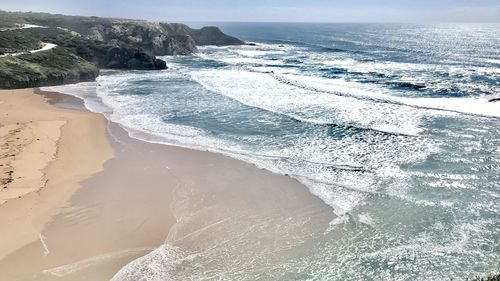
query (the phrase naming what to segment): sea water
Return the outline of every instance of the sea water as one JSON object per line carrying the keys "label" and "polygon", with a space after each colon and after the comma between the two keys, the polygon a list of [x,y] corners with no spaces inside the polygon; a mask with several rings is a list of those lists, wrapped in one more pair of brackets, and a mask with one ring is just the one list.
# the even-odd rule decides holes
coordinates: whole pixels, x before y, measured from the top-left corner
{"label": "sea water", "polygon": [[[500,97],[500,24],[452,24],[430,25],[400,24],[309,24],[219,23],[223,30],[256,45],[222,47],[204,46],[193,56],[164,57],[170,69],[155,72],[104,70],[96,83],[87,83],[51,88],[84,98],[87,107],[122,125],[134,137],[148,141],[222,153],[299,180],[335,214],[333,221],[310,224],[315,214],[304,212],[287,218],[256,214],[245,223],[228,221],[222,213],[211,214],[217,218],[214,226],[198,230],[214,233],[198,251],[168,239],[165,245],[124,267],[112,280],[436,280],[461,279],[500,271],[500,102],[488,101]],[[272,242],[254,244],[264,235]]]}

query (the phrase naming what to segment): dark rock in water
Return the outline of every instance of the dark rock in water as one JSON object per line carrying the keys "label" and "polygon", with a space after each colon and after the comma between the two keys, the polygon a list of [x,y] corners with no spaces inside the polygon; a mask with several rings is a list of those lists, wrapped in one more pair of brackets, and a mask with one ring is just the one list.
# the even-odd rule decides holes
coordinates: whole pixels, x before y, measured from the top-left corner
{"label": "dark rock in water", "polygon": [[246,45],[251,46],[255,46],[258,44],[254,43],[249,43]]}
{"label": "dark rock in water", "polygon": [[427,87],[424,85],[419,84],[415,84],[408,82],[393,82],[391,84],[399,88],[404,88],[406,89],[419,90]]}
{"label": "dark rock in water", "polygon": [[163,60],[155,58],[153,61],[156,68],[156,69],[160,70],[162,69],[166,69],[168,68],[166,62]]}
{"label": "dark rock in water", "polygon": [[109,49],[103,59],[100,63],[100,66],[104,68],[119,69],[137,69],[141,70],[162,69],[166,69],[166,62],[155,58],[145,53],[140,50],[133,50],[126,48],[118,47],[114,47]]}
{"label": "dark rock in water", "polygon": [[500,102],[500,98],[491,98],[493,99],[489,99],[488,102]]}

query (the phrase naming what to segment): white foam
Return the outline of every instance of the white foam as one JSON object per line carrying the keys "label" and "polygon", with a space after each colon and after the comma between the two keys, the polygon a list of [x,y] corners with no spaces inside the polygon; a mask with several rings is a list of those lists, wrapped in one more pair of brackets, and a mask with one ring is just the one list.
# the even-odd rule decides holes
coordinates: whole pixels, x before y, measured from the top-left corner
{"label": "white foam", "polygon": [[500,103],[496,103],[488,102],[488,98],[410,98],[394,95],[394,91],[390,91],[381,87],[366,85],[360,83],[347,81],[343,79],[333,79],[291,74],[282,74],[277,77],[289,83],[309,89],[318,91],[344,95],[361,98],[365,98],[389,102],[426,109],[439,110],[492,117],[500,117]]}
{"label": "white foam", "polygon": [[[259,147],[237,142],[219,137],[213,137],[203,130],[197,128],[164,122],[155,110],[161,102],[154,96],[147,96],[121,95],[111,91],[127,77],[108,77],[98,92],[106,106],[112,109],[112,113],[107,115],[111,120],[120,124],[126,128],[133,137],[147,141],[221,153],[225,154],[237,159],[252,163],[276,173],[288,174],[298,179],[310,188],[311,192],[333,207],[337,214],[342,215],[350,211],[369,194],[377,192],[373,177],[381,167],[380,159],[397,163],[405,163],[415,160],[417,156],[423,158],[428,152],[428,148],[420,142],[406,142],[402,139],[380,135],[373,133],[368,137],[374,141],[368,142],[352,137],[345,137],[340,140],[333,139],[325,135],[319,135],[314,138],[307,136],[297,139],[286,147],[281,148],[269,146]],[[371,176],[361,176],[356,170],[351,170],[347,167],[362,167],[375,172]],[[384,169],[384,176],[389,177],[403,173],[397,169]],[[251,143],[260,143],[264,140],[255,139]],[[341,169],[329,170],[331,165]],[[280,143],[279,138],[270,142]],[[121,86],[127,88],[127,84]],[[414,153],[408,154],[410,150]]]}
{"label": "white foam", "polygon": [[278,50],[270,49],[272,50],[266,49],[249,49],[251,50],[246,49],[242,49],[240,50],[235,50],[234,52],[242,56],[247,57],[261,57],[269,55],[282,54],[286,54],[285,50]]}
{"label": "white foam", "polygon": [[[365,73],[378,73],[391,74],[418,73],[421,77],[432,78],[425,75],[429,73],[448,73],[454,75],[462,75],[467,76],[471,74],[480,74],[484,75],[493,74],[500,74],[500,68],[496,67],[468,66],[460,66],[444,64],[415,63],[386,61],[367,61],[357,60],[346,56],[333,53],[316,53],[312,52],[308,58],[307,63],[329,67],[334,67],[347,69],[352,72]],[[496,63],[496,60],[489,59],[485,59],[484,62],[492,63]]]}
{"label": "white foam", "polygon": [[[124,126],[131,136],[148,141],[222,153],[272,171],[290,175],[308,186],[311,192],[333,207],[338,217],[331,222],[326,233],[345,227],[350,220],[377,229],[367,240],[369,245],[353,243],[318,251],[315,265],[306,264],[308,270],[313,269],[318,278],[334,275],[335,268],[330,267],[338,252],[341,262],[360,264],[381,261],[394,265],[410,256],[425,257],[425,261],[446,257],[453,257],[478,248],[468,245],[469,234],[473,233],[466,224],[452,231],[454,238],[443,242],[434,240],[432,235],[424,232],[414,239],[400,241],[390,233],[383,232],[379,227],[392,227],[369,211],[356,212],[358,206],[366,207],[367,197],[395,197],[404,201],[431,208],[456,208],[454,201],[440,200],[425,200],[409,195],[408,178],[421,176],[401,169],[401,165],[418,162],[439,151],[432,139],[426,137],[421,120],[430,116],[460,116],[464,113],[498,117],[498,104],[487,104],[485,98],[410,98],[399,96],[397,92],[374,85],[365,85],[351,81],[307,76],[285,68],[268,67],[272,60],[262,64],[262,56],[277,53],[275,44],[260,50],[254,47],[203,47],[200,57],[221,60],[225,59],[231,66],[225,69],[213,69],[191,72],[190,68],[174,63],[175,72],[146,73],[137,72],[117,73],[99,78],[101,85],[96,93],[111,110],[107,117]],[[154,92],[144,96],[127,96],[125,88],[142,86],[133,83],[144,79],[156,81],[173,78],[185,78],[186,74],[207,89],[243,104],[290,117],[297,120],[324,125],[332,123],[370,129],[357,135],[334,138],[325,134],[308,132],[301,136],[293,136],[293,141],[282,146],[263,145],[253,146],[220,136],[212,136],[209,131],[189,126],[166,123],[162,118],[165,113],[154,111],[163,104]],[[184,262],[192,263],[196,255],[175,247],[164,245],[150,254],[131,263],[118,272],[112,280],[172,280],[171,272],[183,266]],[[362,71],[380,71],[389,72],[411,67],[416,71],[431,71],[429,65],[421,65],[362,63],[353,60],[344,63],[366,68]],[[411,272],[419,272],[426,264],[405,264]],[[380,249],[377,239],[393,243],[389,249]],[[283,140],[278,138],[265,140],[269,144]],[[254,144],[264,140],[249,137]],[[366,246],[362,251],[354,251],[357,246]],[[249,62],[263,66],[242,66]],[[354,239],[363,238],[362,233],[356,233]],[[387,135],[376,131],[392,133]]]}
{"label": "white foam", "polygon": [[50,87],[42,87],[41,90],[46,91],[51,91],[71,95],[80,99],[84,101],[84,106],[89,110],[93,112],[103,113],[107,113],[111,112],[111,109],[103,104],[101,100],[96,94],[98,83],[94,82],[83,82],[85,83],[69,84]]}
{"label": "white foam", "polygon": [[276,59],[272,60],[265,57],[276,55],[284,56],[291,51],[298,50],[299,48],[289,45],[259,44],[255,46],[246,45],[240,46],[217,47],[215,46],[208,46],[200,47],[200,53],[196,54],[201,58],[219,61],[231,65],[239,65],[243,66],[252,65],[281,65],[285,63],[280,59]]}
{"label": "white foam", "polygon": [[246,65],[250,64],[269,65],[279,65],[284,63],[282,61],[274,60],[268,60],[255,58],[249,57],[250,58],[244,57],[234,57],[232,58],[229,57],[225,58],[221,58],[220,61],[230,64],[235,64]]}
{"label": "white foam", "polygon": [[299,120],[320,124],[328,124],[353,125],[364,128],[399,134],[417,135],[420,131],[420,120],[424,113],[420,110],[393,104],[381,103],[349,97],[343,97],[296,87],[276,80],[273,76],[265,73],[257,73],[238,69],[234,70],[213,70],[192,72],[191,74],[194,79],[208,89],[234,99],[248,106],[256,107],[286,115]]}
{"label": "white foam", "polygon": [[370,215],[366,213],[363,213],[358,215],[358,219],[360,223],[370,226],[375,226],[375,221]]}
{"label": "white foam", "polygon": [[500,64],[500,59],[484,59],[484,62],[495,64]]}
{"label": "white foam", "polygon": [[251,45],[246,45],[224,46],[200,46],[199,49],[201,53],[213,54],[214,53],[224,53],[231,52],[236,53],[242,55],[246,55],[250,56],[255,55],[263,55],[271,53],[287,53],[293,50],[301,50],[301,48],[288,44],[282,44],[278,45],[274,44],[258,43],[255,46]]}
{"label": "white foam", "polygon": [[500,118],[500,103],[490,102],[485,98],[417,98],[413,99],[399,99],[406,104],[411,105],[433,109],[437,109],[444,110],[461,113],[483,116],[488,117],[495,117]]}
{"label": "white foam", "polygon": [[124,267],[114,275],[111,281],[134,281],[138,280],[147,281],[166,281],[175,280],[170,274],[169,272],[174,270],[178,266],[182,265],[182,263],[191,260],[196,257],[196,254],[189,254],[179,248],[165,244],[146,255],[133,261]]}
{"label": "white foam", "polygon": [[[315,138],[308,136],[296,139],[286,147],[260,147],[261,151],[256,151],[254,146],[232,140],[211,136],[201,129],[183,125],[166,123],[162,119],[163,112],[157,112],[163,102],[160,94],[151,93],[146,96],[122,94],[127,88],[140,86],[131,84],[145,79],[160,82],[165,79],[184,77],[184,74],[165,72],[151,74],[140,72],[112,72],[99,78],[99,87],[94,83],[63,86],[55,89],[81,97],[92,110],[104,113],[111,120],[124,126],[133,137],[147,141],[222,153],[280,174],[288,174],[298,179],[310,188],[311,192],[333,207],[337,214],[342,215],[352,211],[367,195],[379,192],[374,180],[376,176],[393,177],[397,175],[405,175],[398,169],[385,167],[380,164],[381,159],[395,164],[406,163],[425,157],[431,151],[420,141],[406,141],[398,137],[389,137],[370,133],[371,142],[349,137],[338,140],[327,136],[319,135]],[[338,121],[374,129],[406,134],[416,134],[420,131],[417,126],[421,116],[417,109],[390,104],[379,104],[354,98],[314,92],[281,83],[268,74],[239,70],[212,70],[193,73],[193,77],[208,88],[248,105],[284,114],[300,120],[321,124]],[[348,167],[361,167],[372,172],[363,176]],[[99,110],[97,106],[89,105],[90,100],[107,110]],[[404,127],[398,124],[402,121],[408,123]],[[263,142],[257,139],[251,143]],[[280,143],[279,139],[270,141]],[[372,157],[360,157],[366,155]]]}

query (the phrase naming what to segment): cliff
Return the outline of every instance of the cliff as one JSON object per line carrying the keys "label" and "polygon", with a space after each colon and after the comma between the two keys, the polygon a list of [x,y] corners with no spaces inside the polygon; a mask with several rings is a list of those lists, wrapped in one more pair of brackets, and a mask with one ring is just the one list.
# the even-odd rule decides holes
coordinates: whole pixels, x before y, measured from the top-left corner
{"label": "cliff", "polygon": [[[240,39],[224,34],[218,27],[206,27],[199,29],[193,29],[184,24],[152,22],[137,20],[74,16],[56,15],[44,13],[34,13],[8,12],[0,11],[0,67],[8,68],[0,72],[0,88],[28,87],[71,82],[93,79],[97,75],[93,70],[89,71],[89,65],[99,68],[116,69],[128,69],[155,70],[168,68],[166,63],[155,57],[169,55],[190,55],[196,52],[199,45],[236,45],[245,44]],[[70,65],[61,72],[57,72],[53,67],[46,68],[41,65],[47,63],[44,59],[54,58],[58,61],[63,58],[68,58],[69,54],[74,55],[69,61],[77,62],[72,69]],[[39,48],[45,43],[57,44],[58,48],[49,54],[41,53],[11,57],[1,55],[5,53],[27,52]],[[40,64],[41,73],[34,72],[36,63]],[[24,67],[24,74],[18,73],[16,68]],[[30,61],[31,57],[36,57],[36,61]],[[22,27],[29,24],[30,28]],[[84,70],[80,69],[86,63]]]}
{"label": "cliff", "polygon": [[241,45],[246,43],[234,37],[224,34],[218,27],[206,27],[199,29],[193,29],[184,24],[153,22],[138,20],[74,16],[56,15],[44,13],[34,13],[6,12],[0,11],[0,17],[5,19],[6,22],[13,22],[37,25],[46,27],[64,29],[72,32],[92,41],[104,42],[115,47],[119,45],[125,45],[131,48],[138,48],[151,55],[187,55],[192,54],[197,51],[196,45]]}

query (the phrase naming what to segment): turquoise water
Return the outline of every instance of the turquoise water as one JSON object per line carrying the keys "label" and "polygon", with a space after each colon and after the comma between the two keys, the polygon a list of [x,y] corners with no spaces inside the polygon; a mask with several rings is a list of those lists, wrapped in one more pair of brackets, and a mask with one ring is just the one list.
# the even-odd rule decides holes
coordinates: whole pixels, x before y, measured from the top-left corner
{"label": "turquoise water", "polygon": [[[212,231],[219,236],[236,237],[230,242],[210,237],[211,251],[186,249],[182,244],[169,243],[125,268],[116,276],[116,280],[197,280],[436,280],[461,279],[500,270],[500,104],[487,100],[500,97],[500,24],[401,25],[395,24],[247,24],[220,24],[225,32],[255,43],[257,46],[201,47],[198,54],[188,57],[165,57],[170,69],[161,72],[103,71],[96,88],[94,84],[81,84],[56,88],[84,98],[90,110],[102,112],[110,119],[121,124],[135,137],[145,140],[219,152],[298,179],[316,196],[329,206],[336,217],[333,221],[325,222],[306,212],[292,216],[286,223],[277,217],[265,224],[267,214],[250,219],[245,223],[226,221]],[[276,243],[259,245],[261,251],[255,251],[251,241],[263,233],[275,237]],[[288,250],[281,252],[275,244],[284,243]],[[259,232],[248,231],[255,225],[263,225]],[[213,214],[216,218],[225,218],[222,212]],[[284,225],[278,230],[270,225]]]}

